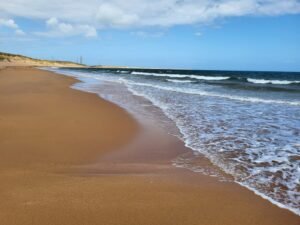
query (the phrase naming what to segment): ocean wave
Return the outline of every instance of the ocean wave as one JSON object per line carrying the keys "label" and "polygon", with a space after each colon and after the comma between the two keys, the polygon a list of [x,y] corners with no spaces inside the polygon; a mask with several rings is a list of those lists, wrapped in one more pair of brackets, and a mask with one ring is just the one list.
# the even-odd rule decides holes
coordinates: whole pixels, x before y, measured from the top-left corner
{"label": "ocean wave", "polygon": [[[245,138],[248,132],[237,129],[239,127],[234,125],[235,128],[228,127],[228,131],[221,130],[218,124],[215,128],[210,124],[219,120],[214,118],[215,115],[207,114],[204,121],[201,121],[201,117],[193,116],[194,115],[199,115],[197,108],[189,107],[177,107],[176,103],[185,105],[187,98],[180,99],[180,95],[172,95],[160,93],[159,91],[147,91],[147,89],[129,84],[128,89],[135,95],[143,97],[151,101],[156,106],[162,109],[167,116],[176,123],[183,137],[181,138],[185,143],[186,146],[205,155],[213,164],[220,168],[225,172],[234,176],[235,182],[247,188],[263,198],[278,206],[289,210],[300,216],[299,203],[298,205],[299,194],[294,192],[295,188],[295,182],[300,173],[297,170],[297,165],[289,163],[292,149],[285,145],[286,149],[281,149],[279,153],[272,148],[268,149],[257,145],[257,141]],[[275,187],[273,192],[269,192],[268,186],[272,177],[278,182],[285,187],[288,187],[288,191]],[[238,151],[234,155],[233,146],[238,143],[251,146],[250,150],[245,149],[246,154],[244,155]],[[223,137],[225,131],[228,138],[232,132],[238,132],[233,135],[234,139],[228,139],[225,144],[217,138],[219,134]],[[208,118],[213,119],[208,122],[210,128],[207,134],[205,129],[199,132],[205,126],[205,120]],[[194,171],[203,173],[209,175],[216,175],[201,169],[188,167]],[[223,154],[224,157],[230,152],[230,160],[226,161],[219,155]],[[259,157],[261,163],[270,163],[262,168],[258,164],[257,157]],[[171,96],[177,96],[175,103],[167,99]],[[240,167],[247,168],[247,174],[239,171]],[[282,177],[275,177],[278,170],[282,171]],[[207,141],[202,143],[199,139],[199,133],[203,134],[201,139]],[[187,166],[180,163],[173,165],[181,167]],[[248,123],[252,124],[252,119],[248,119]],[[270,130],[275,129],[271,125]],[[206,114],[202,111],[201,116]],[[252,132],[251,127],[247,130]],[[264,118],[257,118],[260,121]],[[168,88],[161,88],[160,89],[165,90]],[[194,123],[200,121],[198,125]],[[288,164],[285,169],[282,168]],[[213,135],[209,134],[213,131]],[[238,146],[236,149],[240,149]],[[240,114],[245,115],[245,113]]]}
{"label": "ocean wave", "polygon": [[119,73],[124,74],[129,74],[130,72],[129,71],[118,70],[115,72]]}
{"label": "ocean wave", "polygon": [[179,78],[186,78],[190,76],[191,75],[176,74],[172,74],[156,73],[140,72],[136,72],[135,71],[131,72],[132,75],[136,75],[151,76],[164,77]]}
{"label": "ocean wave", "polygon": [[160,73],[140,72],[139,72],[134,71],[130,73],[134,75],[152,76],[159,77],[180,78],[190,78],[200,80],[213,81],[232,80],[236,80],[240,82],[247,82],[257,84],[268,84],[281,85],[300,84],[300,81],[295,80],[291,81],[287,80],[276,80],[258,79],[241,77],[231,76],[207,76],[191,74],[178,74]]}
{"label": "ocean wave", "polygon": [[[241,96],[224,94],[193,89],[189,88],[181,87],[171,87],[159,85],[148,83],[141,83],[137,82],[129,81],[123,78],[120,78],[116,79],[112,77],[112,78],[105,76],[99,76],[89,75],[88,73],[68,70],[54,69],[50,69],[54,72],[62,73],[66,75],[68,75],[85,78],[92,78],[98,80],[103,80],[135,85],[152,87],[169,91],[180,92],[190,94],[194,94],[214,97],[225,98],[238,101],[258,103],[275,104],[283,104],[295,106],[300,106],[300,101],[287,101],[281,100],[265,99],[254,97]],[[172,79],[173,81],[174,83],[174,79]]]}
{"label": "ocean wave", "polygon": [[190,78],[200,80],[206,80],[210,81],[217,80],[215,81],[222,80],[226,80],[231,78],[227,76],[208,76],[194,75],[176,74],[157,73],[137,72],[134,72],[136,71],[132,72],[131,73],[131,74],[136,75],[153,76],[162,77],[179,78]]}
{"label": "ocean wave", "polygon": [[189,94],[194,94],[213,97],[225,98],[238,101],[249,102],[257,103],[276,104],[282,104],[296,106],[300,106],[300,101],[290,101],[278,100],[266,99],[251,97],[244,97],[232,95],[222,94],[193,89],[181,87],[167,87],[165,86],[146,83],[133,82],[125,80],[126,79],[121,78],[120,81],[124,82],[126,84],[130,85],[134,85],[150,87],[174,92],[179,92]]}
{"label": "ocean wave", "polygon": [[247,78],[247,81],[252,83],[259,84],[268,84],[283,85],[296,84],[300,84],[300,81],[295,81],[279,80],[273,80],[257,79]]}
{"label": "ocean wave", "polygon": [[195,81],[189,80],[181,80],[171,79],[167,79],[167,81],[175,83],[191,83]]}
{"label": "ocean wave", "polygon": [[[175,122],[182,135],[182,139],[188,147],[204,154],[210,159],[212,163],[219,167],[229,174],[232,174],[238,178],[234,181],[245,187],[276,205],[280,207],[288,209],[300,216],[299,201],[299,192],[293,192],[295,189],[294,185],[299,175],[298,167],[292,167],[289,161],[295,153],[291,144],[280,147],[280,152],[274,151],[274,147],[266,148],[255,144],[265,142],[269,143],[268,135],[262,140],[257,141],[255,137],[263,138],[262,132],[266,132],[266,124],[262,115],[249,110],[249,106],[261,109],[272,107],[278,109],[283,108],[279,105],[241,104],[238,101],[259,103],[282,104],[296,106],[300,106],[300,101],[291,100],[292,102],[280,100],[273,100],[234,95],[223,94],[186,87],[182,84],[179,88],[169,83],[157,84],[162,82],[148,83],[144,83],[128,80],[124,77],[118,78],[109,75],[103,76],[98,76],[81,73],[76,73],[75,77],[92,78],[98,80],[110,80],[114,82],[120,82],[126,85],[133,94],[145,97],[155,105],[162,109],[169,118]],[[281,189],[275,189],[271,192],[260,187],[260,184],[267,184],[271,180],[268,174],[277,174],[277,171],[281,171],[283,177],[277,177],[277,181],[287,187],[288,191],[281,192]],[[241,144],[249,144],[249,151],[244,151],[248,154],[242,155],[234,155],[233,161],[220,161],[220,155],[228,153],[232,154],[232,147]],[[296,143],[292,146],[299,146],[298,138],[291,142],[291,137],[286,130],[279,126],[284,121],[283,127],[291,131],[289,124],[285,119],[275,125],[279,128],[270,126],[271,131],[279,130],[280,137],[284,136],[288,137],[288,143]],[[202,98],[203,96],[224,98],[214,100],[220,102],[224,108],[229,104],[223,113],[217,110],[221,116],[221,123],[218,123],[219,120],[214,118],[217,113],[211,113],[210,104],[214,103],[211,98]],[[251,126],[246,125],[240,129],[240,125],[241,120],[230,120],[230,126],[222,130],[226,116],[226,112],[228,117],[232,119],[232,115],[248,115],[248,122]],[[244,176],[239,179],[238,174],[231,165],[241,165],[247,168],[249,176]],[[199,133],[199,125],[206,127],[206,121],[200,118],[205,115],[209,125],[216,125],[208,128],[214,130],[208,131],[202,130]],[[224,142],[219,143],[213,139],[218,137],[218,132],[223,137],[228,137],[232,134],[233,139],[229,139]],[[278,114],[288,116],[280,118],[287,118],[290,121],[291,114],[286,111],[287,108],[298,109],[293,107],[284,107],[284,114]],[[254,119],[263,124],[263,130],[259,130],[252,120]],[[266,113],[268,120],[271,112],[276,112],[273,116],[278,119],[277,110],[270,110]],[[248,134],[252,134],[253,131],[258,130],[258,135],[248,139]],[[239,108],[238,112],[233,110],[237,108],[232,106],[232,104],[238,104]],[[186,106],[189,102],[190,98],[192,104],[187,107],[177,107],[180,106]],[[247,119],[243,118],[242,123],[247,125]],[[167,79],[168,81],[176,83],[176,79]],[[203,102],[204,107],[200,107],[196,104]],[[200,115],[200,117],[188,117],[191,115]],[[265,163],[271,164],[267,166],[259,167]],[[251,132],[242,131],[247,127]],[[282,199],[282,194],[285,194],[286,200]],[[236,101],[226,101],[226,99],[231,99]],[[294,168],[298,172],[290,171]],[[209,141],[206,145],[203,140]],[[164,97],[158,98],[162,93]],[[200,172],[197,168],[193,171]],[[249,159],[251,164],[247,165]],[[198,109],[202,109],[200,114]],[[202,134],[200,139],[198,134]],[[177,81],[186,81],[177,79]],[[188,96],[181,99],[182,96]],[[256,127],[252,129],[251,125]],[[240,110],[244,107],[244,111]],[[205,113],[205,109],[209,109]],[[213,137],[209,135],[213,133]],[[247,82],[245,78],[243,81]],[[199,123],[195,124],[197,120]],[[240,151],[234,153],[240,153]]]}
{"label": "ocean wave", "polygon": [[217,80],[215,81],[223,80],[227,80],[231,78],[227,76],[206,76],[194,75],[190,75],[190,78],[192,78],[200,80],[205,80],[212,81]]}

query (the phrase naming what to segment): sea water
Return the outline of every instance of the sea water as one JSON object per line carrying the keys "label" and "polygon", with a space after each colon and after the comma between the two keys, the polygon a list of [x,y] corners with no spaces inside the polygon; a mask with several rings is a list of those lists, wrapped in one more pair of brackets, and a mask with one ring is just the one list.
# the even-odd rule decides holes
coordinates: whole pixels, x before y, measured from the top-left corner
{"label": "sea water", "polygon": [[[201,153],[215,165],[233,177],[235,182],[246,187],[264,198],[281,207],[287,208],[300,216],[300,73],[274,72],[224,71],[176,70],[142,69],[52,69],[57,72],[73,76],[82,80],[75,88],[95,92],[125,108],[136,116],[143,116],[152,120],[156,118],[151,116],[154,112],[147,110],[148,105],[135,99],[134,96],[140,96],[146,99],[161,110],[167,117],[160,122],[168,131],[182,139],[188,147],[197,153]],[[189,167],[189,162],[181,159],[174,161],[175,165]],[[171,125],[176,124],[176,129]],[[132,93],[130,98],[128,91]]]}

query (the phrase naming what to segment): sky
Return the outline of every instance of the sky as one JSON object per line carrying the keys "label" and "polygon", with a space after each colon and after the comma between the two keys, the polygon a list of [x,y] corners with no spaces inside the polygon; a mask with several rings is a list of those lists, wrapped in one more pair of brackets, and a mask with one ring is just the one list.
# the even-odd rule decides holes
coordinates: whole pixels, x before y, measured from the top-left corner
{"label": "sky", "polygon": [[300,71],[300,0],[125,0],[21,0],[0,0],[0,51],[21,54],[37,58],[78,61],[81,56],[85,64],[92,65],[112,65],[159,68],[204,69],[223,70],[257,70],[280,71]]}

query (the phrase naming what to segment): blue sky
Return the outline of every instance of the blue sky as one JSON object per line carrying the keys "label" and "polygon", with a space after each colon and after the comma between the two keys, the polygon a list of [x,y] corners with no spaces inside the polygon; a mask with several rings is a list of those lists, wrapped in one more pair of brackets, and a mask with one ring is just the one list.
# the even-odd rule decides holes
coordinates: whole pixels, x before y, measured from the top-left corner
{"label": "blue sky", "polygon": [[[49,9],[45,10],[43,6],[47,7],[47,1],[39,0],[28,0],[22,5],[18,0],[15,7],[0,2],[0,51],[22,54],[39,58],[69,60],[76,61],[81,55],[85,63],[92,65],[122,65],[127,66],[196,69],[296,71],[300,71],[300,3],[296,0],[279,1],[275,0],[258,1],[252,0],[237,1],[227,0],[219,1],[193,0],[183,1],[180,6],[176,0],[164,0],[151,4],[145,0],[128,0],[140,3],[137,11],[133,11],[125,5],[115,0],[110,1],[96,0],[81,1],[81,4],[70,7],[68,0],[60,0],[61,4],[65,3],[66,7]],[[88,14],[80,10],[89,2],[97,8],[96,15],[91,17],[94,8],[87,8]],[[206,8],[200,11],[201,7]],[[12,5],[15,0],[11,0]]]}

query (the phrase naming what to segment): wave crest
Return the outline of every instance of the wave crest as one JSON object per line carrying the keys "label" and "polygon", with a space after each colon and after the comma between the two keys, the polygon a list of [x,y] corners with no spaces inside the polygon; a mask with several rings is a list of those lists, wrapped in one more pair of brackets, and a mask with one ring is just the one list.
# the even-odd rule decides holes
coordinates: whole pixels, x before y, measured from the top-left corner
{"label": "wave crest", "polygon": [[151,76],[162,77],[179,78],[190,78],[200,80],[207,80],[211,81],[216,80],[226,80],[231,78],[227,76],[208,76],[194,75],[176,74],[157,73],[139,72],[135,72],[135,71],[130,74],[137,75]]}
{"label": "wave crest", "polygon": [[247,81],[252,83],[259,84],[268,84],[283,85],[296,84],[300,84],[300,81],[295,81],[279,80],[273,80],[257,79],[247,78]]}

